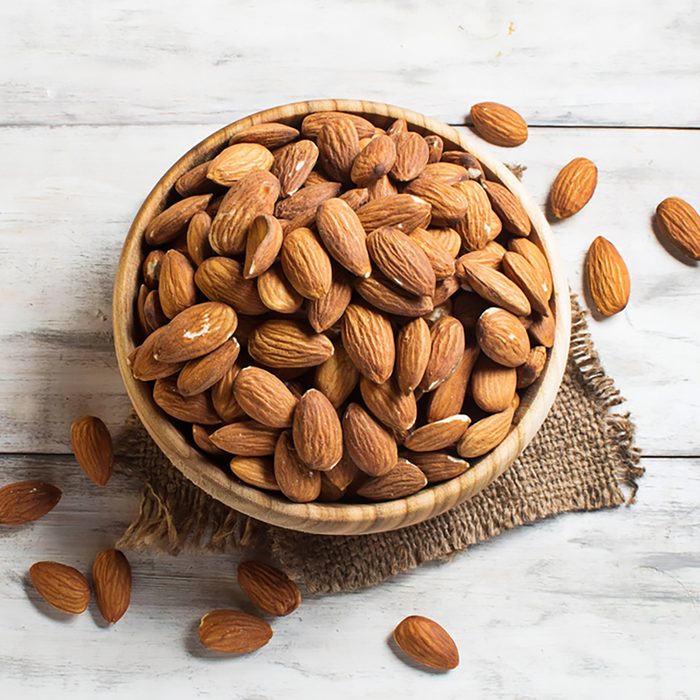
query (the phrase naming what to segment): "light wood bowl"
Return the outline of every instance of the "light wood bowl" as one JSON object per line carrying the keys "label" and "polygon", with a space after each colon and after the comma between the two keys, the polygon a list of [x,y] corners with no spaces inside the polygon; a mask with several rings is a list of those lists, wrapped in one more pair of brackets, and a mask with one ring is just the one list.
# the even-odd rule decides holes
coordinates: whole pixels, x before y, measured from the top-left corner
{"label": "light wood bowl", "polygon": [[[555,399],[567,361],[571,320],[569,291],[563,267],[557,253],[553,236],[544,215],[512,173],[490,153],[481,141],[465,130],[460,131],[415,112],[382,103],[345,100],[318,100],[291,104],[266,110],[237,121],[212,134],[179,159],[164,175],[145,200],[131,226],[123,248],[116,275],[113,298],[113,325],[116,353],[123,380],[135,410],[150,435],[173,464],[185,477],[216,499],[236,510],[268,523],[293,530],[332,535],[364,534],[392,530],[420,522],[444,512],[478,493],[506,470],[531,440],[544,421]],[[445,141],[445,148],[468,150],[482,163],[490,177],[499,180],[515,194],[524,206],[533,224],[532,239],[540,243],[549,260],[554,282],[553,302],[556,319],[555,342],[542,376],[525,394],[515,419],[517,423],[503,442],[492,452],[477,460],[466,473],[449,481],[435,485],[409,497],[375,504],[314,503],[297,504],[238,482],[188,443],[183,435],[152,400],[151,385],[133,379],[126,358],[135,346],[135,302],[140,266],[145,253],[143,236],[147,223],[163,208],[178,177],[194,166],[208,159],[227,142],[234,133],[257,123],[277,121],[298,125],[308,113],[329,110],[355,112],[385,128],[395,118],[403,117],[414,131],[438,134]]]}

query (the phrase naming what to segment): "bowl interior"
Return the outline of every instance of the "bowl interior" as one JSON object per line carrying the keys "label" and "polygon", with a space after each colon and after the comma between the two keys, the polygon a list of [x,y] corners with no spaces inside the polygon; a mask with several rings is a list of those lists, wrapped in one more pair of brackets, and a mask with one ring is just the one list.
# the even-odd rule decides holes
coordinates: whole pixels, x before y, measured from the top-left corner
{"label": "bowl interior", "polygon": [[[363,534],[390,530],[417,523],[443,512],[476,494],[507,469],[532,438],[546,417],[556,396],[567,361],[570,329],[570,306],[568,285],[549,226],[542,212],[512,173],[492,155],[480,140],[465,131],[460,131],[414,112],[382,103],[344,100],[324,100],[295,103],[263,111],[235,122],[214,133],[188,152],[167,171],[145,200],[131,226],[121,254],[114,285],[113,316],[115,347],[121,374],[136,413],[151,436],[177,469],[188,479],[218,500],[243,513],[280,527],[322,534]],[[443,139],[446,149],[466,149],[481,162],[490,178],[499,180],[517,196],[531,219],[533,229],[530,238],[540,245],[549,261],[553,278],[553,300],[555,319],[555,341],[546,366],[538,381],[525,392],[511,431],[501,444],[485,456],[472,461],[472,467],[461,476],[425,489],[410,497],[374,504],[318,503],[296,504],[236,481],[190,444],[170,418],[152,400],[150,384],[134,380],[126,359],[135,346],[135,316],[134,301],[138,287],[140,266],[146,251],[143,235],[147,223],[170,202],[175,181],[180,175],[218,152],[233,134],[254,124],[277,121],[297,126],[308,113],[329,110],[355,112],[383,128],[399,117],[406,119],[411,129],[423,134],[434,133]]]}

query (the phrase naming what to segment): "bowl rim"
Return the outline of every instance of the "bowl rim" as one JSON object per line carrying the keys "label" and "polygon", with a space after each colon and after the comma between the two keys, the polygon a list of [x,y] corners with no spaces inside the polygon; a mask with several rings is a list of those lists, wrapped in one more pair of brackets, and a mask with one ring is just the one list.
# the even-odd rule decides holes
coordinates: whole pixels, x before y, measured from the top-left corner
{"label": "bowl rim", "polygon": [[[338,99],[301,101],[263,110],[233,122],[209,135],[177,160],[157,182],[137,212],[124,242],[115,277],[112,304],[114,345],[121,376],[135,412],[152,438],[176,468],[189,480],[208,494],[239,512],[276,526],[299,531],[332,535],[367,534],[391,530],[417,523],[444,512],[475,495],[507,469],[532,439],[544,421],[555,399],[567,364],[571,321],[569,288],[553,234],[544,214],[510,170],[494,156],[483,142],[467,130],[461,131],[419,113],[389,104],[356,100]],[[523,396],[514,424],[504,441],[488,454],[475,460],[465,473],[445,482],[432,485],[408,497],[377,503],[292,503],[280,497],[236,481],[192,446],[152,399],[150,384],[133,379],[127,358],[134,347],[134,304],[143,249],[143,234],[148,221],[162,209],[175,182],[180,175],[204,160],[209,153],[227,142],[235,132],[262,122],[293,120],[318,111],[343,111],[367,116],[393,119],[402,118],[421,131],[433,133],[473,154],[483,166],[518,198],[533,223],[532,239],[536,239],[548,258],[552,274],[555,323],[555,340],[542,375]]]}

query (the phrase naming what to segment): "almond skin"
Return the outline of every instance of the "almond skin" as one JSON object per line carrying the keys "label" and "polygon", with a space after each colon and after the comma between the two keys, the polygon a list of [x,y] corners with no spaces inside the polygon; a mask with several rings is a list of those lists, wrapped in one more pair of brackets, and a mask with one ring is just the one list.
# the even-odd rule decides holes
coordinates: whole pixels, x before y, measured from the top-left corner
{"label": "almond skin", "polygon": [[395,349],[393,333],[390,321],[383,315],[366,306],[355,304],[350,304],[345,311],[342,322],[342,341],[347,352],[362,375],[375,382],[380,383],[387,381],[393,372],[395,357]]}
{"label": "almond skin", "polygon": [[131,596],[132,584],[131,568],[128,561],[122,552],[116,549],[107,549],[98,553],[93,563],[92,575],[97,603],[102,616],[108,623],[113,624],[120,620],[126,612],[129,606]]}
{"label": "almond skin", "polygon": [[457,451],[460,456],[467,458],[473,458],[481,456],[492,450],[504,440],[510,429],[514,413],[513,407],[489,416],[478,421],[468,427],[458,445]]}
{"label": "almond skin", "polygon": [[483,249],[490,239],[491,229],[491,218],[492,210],[488,196],[482,186],[477,181],[469,180],[458,184],[459,189],[465,196],[467,203],[466,216],[457,223],[457,230],[460,234],[467,251],[474,251]]}
{"label": "almond skin", "polygon": [[688,202],[676,197],[671,197],[661,201],[656,210],[656,219],[662,231],[682,254],[694,260],[700,260],[700,215]]}
{"label": "almond skin", "polygon": [[32,583],[43,599],[54,607],[64,612],[75,615],[80,614],[86,610],[90,600],[90,590],[86,577],[75,568],[52,561],[42,561],[32,565],[29,572]]}
{"label": "almond skin", "polygon": [[230,461],[231,471],[242,481],[247,484],[264,490],[279,491],[279,487],[275,479],[273,461],[267,457],[235,456]]}
{"label": "almond skin", "polygon": [[518,317],[505,310],[495,307],[490,307],[483,312],[479,318],[476,329],[476,337],[482,352],[492,360],[506,367],[516,367],[524,363],[530,350],[530,345],[526,331]]}
{"label": "almond skin", "polygon": [[532,310],[527,298],[520,288],[500,272],[480,264],[465,260],[463,256],[457,263],[457,273],[469,286],[475,292],[484,299],[495,305],[503,308],[518,316],[528,316]]}
{"label": "almond skin", "polygon": [[237,572],[238,584],[254,604],[263,611],[276,616],[285,616],[297,609],[301,603],[301,593],[296,584],[285,574],[279,570],[262,562],[250,560],[239,564]]}
{"label": "almond skin", "polygon": [[396,195],[398,194],[398,189],[389,176],[385,175],[371,182],[367,185],[368,197],[368,201],[370,201]]}
{"label": "almond skin", "polygon": [[397,228],[391,227],[382,227],[373,231],[367,238],[367,248],[373,261],[383,274],[396,284],[410,293],[417,295],[431,295],[435,286],[435,274],[428,258],[419,245]]}
{"label": "almond skin", "polygon": [[40,519],[54,508],[61,499],[62,493],[56,486],[37,480],[29,480],[7,484],[0,489],[0,525],[20,525]]}
{"label": "almond skin", "polygon": [[586,158],[579,157],[574,159],[562,168],[556,177],[550,191],[549,200],[551,212],[558,219],[568,218],[582,209],[590,200],[594,193],[597,183],[598,170],[593,162]]}
{"label": "almond skin", "polygon": [[317,136],[317,144],[319,151],[319,161],[325,172],[333,179],[342,182],[351,182],[350,176],[353,163],[360,150],[358,134],[353,121],[346,116],[339,116],[321,127]]}
{"label": "almond skin", "polygon": [[281,252],[280,259],[285,276],[300,295],[308,299],[318,299],[327,294],[331,286],[332,280],[332,268],[330,259],[313,232],[307,228],[298,228],[285,236]]}
{"label": "almond skin", "polygon": [[477,159],[469,153],[462,151],[444,151],[441,157],[441,161],[460,165],[466,169],[471,180],[480,180],[484,178],[484,173],[483,168]]}
{"label": "almond skin", "polygon": [[173,377],[156,380],[153,390],[153,398],[155,402],[165,413],[178,420],[205,425],[212,425],[222,422],[213,406],[210,397],[206,392],[187,397],[182,396],[177,388],[176,382]]}
{"label": "almond skin", "polygon": [[492,144],[504,147],[514,147],[520,145],[528,139],[528,130],[527,125],[521,116],[514,110],[504,105],[493,102],[482,102],[472,105],[470,115],[474,129],[480,137]]}
{"label": "almond skin", "polygon": [[296,139],[299,135],[299,131],[295,128],[284,124],[272,122],[254,125],[244,129],[234,134],[229,140],[229,144],[244,143],[257,143],[269,149],[276,149]]}
{"label": "almond skin", "polygon": [[362,206],[368,202],[369,198],[369,191],[365,188],[356,188],[348,190],[342,194],[341,194],[339,198],[346,202],[350,206],[353,211],[357,211]]}
{"label": "almond skin", "polygon": [[333,354],[333,343],[324,335],[315,333],[305,325],[294,321],[280,320],[270,320],[261,324],[254,329],[248,341],[248,351],[253,358],[262,364],[274,368],[312,367],[321,364]]}
{"label": "almond skin", "polygon": [[411,429],[417,420],[417,410],[416,399],[413,393],[405,394],[400,391],[395,381],[391,380],[379,385],[362,376],[360,380],[360,390],[364,403],[374,416],[387,427],[401,434]]}
{"label": "almond skin", "polygon": [[245,654],[256,650],[266,645],[272,637],[272,630],[269,624],[263,620],[253,615],[239,611],[220,609],[208,613],[201,618],[198,629],[198,635],[201,643],[209,649],[226,654]]}
{"label": "almond skin", "polygon": [[112,473],[114,455],[111,434],[102,420],[94,416],[86,416],[72,422],[70,433],[71,445],[76,459],[83,470],[92,481],[101,486],[107,485]]}
{"label": "almond skin", "polygon": [[302,187],[316,163],[319,153],[318,148],[314,142],[309,140],[302,140],[287,145],[277,151],[274,156],[274,162],[270,171],[279,179],[282,198],[292,194]]}
{"label": "almond skin", "polygon": [[146,228],[144,235],[146,242],[152,246],[159,246],[173,240],[185,230],[191,218],[199,211],[205,209],[211,198],[212,194],[204,194],[185,198],[177,202],[160,213],[150,222]]}
{"label": "almond skin", "polygon": [[484,183],[484,188],[486,191],[494,211],[501,221],[504,229],[513,235],[526,237],[530,235],[531,229],[531,223],[524,209],[514,194],[507,188],[499,183],[489,181]]}
{"label": "almond skin", "polygon": [[359,152],[354,161],[351,171],[351,180],[361,187],[365,187],[372,182],[388,174],[394,165],[397,156],[394,140],[384,134],[370,140],[368,144]]}
{"label": "almond skin", "polygon": [[432,392],[429,398],[426,413],[426,420],[431,423],[460,413],[465,400],[469,380],[480,351],[479,347],[473,340],[469,340],[462,356],[454,372]]}
{"label": "almond skin", "polygon": [[358,210],[357,214],[364,229],[368,233],[383,226],[395,226],[408,234],[417,227],[426,227],[431,220],[431,203],[410,194],[395,194],[371,200]]}
{"label": "almond skin", "polygon": [[414,615],[406,618],[397,626],[393,633],[393,638],[399,648],[413,660],[427,667],[441,671],[447,671],[457,667],[459,663],[459,654],[456,645],[451,637],[441,625],[426,617]]}
{"label": "almond skin", "polygon": [[273,454],[279,433],[277,429],[266,426],[254,420],[243,420],[222,427],[211,434],[210,439],[218,448],[228,453],[243,456],[265,456]]}
{"label": "almond skin", "polygon": [[456,477],[466,472],[470,465],[467,461],[456,457],[446,452],[407,452],[404,456],[411,462],[417,465],[425,475],[429,484],[445,481]]}
{"label": "almond skin", "polygon": [[341,185],[337,182],[322,182],[315,184],[308,184],[296,193],[278,202],[275,208],[275,215],[279,218],[293,221],[299,217],[304,217],[304,223],[297,223],[293,228],[308,226],[314,221],[317,208],[323,201],[335,197],[340,193]]}
{"label": "almond skin", "polygon": [[249,366],[242,369],[238,374],[233,386],[234,395],[238,403],[248,416],[264,425],[274,428],[285,428],[291,426],[294,413],[298,403],[296,398],[282,381],[273,374],[261,368]]}
{"label": "almond skin", "polygon": [[203,261],[199,266],[195,274],[196,285],[209,300],[228,304],[238,313],[252,316],[266,313],[268,309],[262,302],[254,279],[246,279],[244,275],[244,266],[236,260],[221,256],[214,256]]}
{"label": "almond skin", "polygon": [[294,445],[298,455],[307,466],[317,471],[326,471],[333,468],[341,459],[343,450],[343,436],[341,424],[335,409],[326,396],[316,389],[309,389],[300,399],[294,413],[293,424],[293,437]]}
{"label": "almond skin", "polygon": [[419,468],[404,459],[399,459],[396,465],[386,474],[368,479],[357,491],[358,495],[372,501],[387,501],[406,497],[415,493],[424,487],[427,483],[426,477]]}
{"label": "almond skin", "polygon": [[314,379],[314,386],[326,395],[336,409],[340,408],[358,384],[360,375],[352,360],[342,345],[337,343],[333,354],[327,360],[317,367]]}
{"label": "almond skin", "polygon": [[391,173],[396,180],[403,182],[408,182],[418,177],[423,171],[428,163],[429,157],[429,146],[420,134],[407,131],[396,135],[394,139],[396,154],[395,161]]}
{"label": "almond skin", "polygon": [[430,329],[431,341],[431,349],[428,363],[420,385],[422,391],[431,391],[448,378],[455,370],[462,357],[465,347],[465,339],[463,326],[457,319],[451,316],[446,316],[437,320]]}
{"label": "almond skin", "polygon": [[430,328],[423,318],[417,318],[405,325],[397,335],[396,346],[396,379],[400,390],[404,393],[410,393],[418,387],[422,379],[430,358],[431,342]]}
{"label": "almond skin", "polygon": [[262,214],[254,219],[248,230],[246,245],[246,255],[243,270],[244,278],[249,279],[257,277],[269,268],[274,263],[281,248],[283,240],[282,226],[276,218],[267,214]]}
{"label": "almond skin", "polygon": [[515,369],[498,364],[482,354],[477,361],[471,375],[471,391],[474,402],[484,411],[488,413],[495,413],[506,410],[510,405],[515,395],[517,377]]}
{"label": "almond skin", "polygon": [[359,277],[368,277],[371,271],[371,265],[367,249],[366,235],[358,216],[346,202],[338,198],[332,198],[319,205],[316,216],[316,222],[319,234],[329,254],[341,265],[353,274]]}
{"label": "almond skin", "polygon": [[502,261],[506,251],[500,244],[494,241],[489,241],[484,248],[464,254],[458,258],[455,264],[455,269],[456,273],[460,278],[464,278],[463,267],[471,263],[479,264],[500,271]]}
{"label": "almond skin", "polygon": [[461,438],[472,420],[466,415],[458,414],[433,422],[429,422],[411,432],[404,441],[404,447],[417,452],[431,452],[444,449],[454,444]]}
{"label": "almond skin", "polygon": [[364,473],[360,471],[351,459],[345,454],[340,462],[332,469],[325,472],[321,472],[321,491],[319,497],[320,500],[329,501],[336,501],[346,494],[353,484],[365,478]]}
{"label": "almond skin", "polygon": [[397,464],[398,454],[396,443],[392,435],[385,429],[357,403],[350,403],[345,411],[342,425],[345,451],[354,464],[365,473],[371,476],[380,476],[390,471]]}
{"label": "almond skin", "polygon": [[231,338],[215,350],[204,356],[190,361],[182,368],[177,380],[177,389],[184,397],[200,394],[208,389],[221,379],[234,363],[238,357],[240,350],[240,346],[236,338]]}
{"label": "almond skin", "polygon": [[283,494],[290,500],[297,503],[304,503],[313,501],[319,496],[321,487],[321,472],[311,469],[301,460],[293,446],[290,431],[285,431],[278,438],[274,453],[274,470],[275,478]]}
{"label": "almond skin", "polygon": [[210,162],[207,172],[207,178],[221,185],[230,186],[240,180],[246,175],[252,172],[270,170],[274,160],[272,153],[261,144],[239,143],[227,147]]}
{"label": "almond skin", "polygon": [[630,279],[626,264],[614,245],[604,238],[599,236],[593,242],[589,248],[587,255],[585,268],[587,285],[590,296],[599,312],[604,316],[611,316],[623,310],[627,305],[630,294]]}

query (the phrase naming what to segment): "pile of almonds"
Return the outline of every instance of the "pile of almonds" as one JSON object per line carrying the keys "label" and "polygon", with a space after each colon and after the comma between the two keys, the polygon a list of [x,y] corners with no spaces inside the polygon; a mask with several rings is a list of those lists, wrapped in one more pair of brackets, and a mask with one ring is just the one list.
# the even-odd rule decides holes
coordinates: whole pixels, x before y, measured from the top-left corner
{"label": "pile of almonds", "polygon": [[500,183],[488,179],[477,159],[462,150],[446,150],[440,137],[412,132],[401,118],[384,130],[355,114],[324,112],[307,115],[298,129],[282,123],[260,124],[238,132],[214,158],[195,167],[177,180],[170,205],[150,221],[145,229],[146,255],[136,304],[143,341],[129,357],[133,376],[153,385],[153,399],[165,413],[187,426],[198,449],[229,463],[232,475],[251,486],[281,493],[293,502],[356,500],[382,501],[407,496],[430,484],[456,477],[470,467],[467,460],[487,454],[507,436],[519,403],[519,392],[538,380],[553,341],[552,280],[547,260],[530,236],[531,222],[516,197]]}

